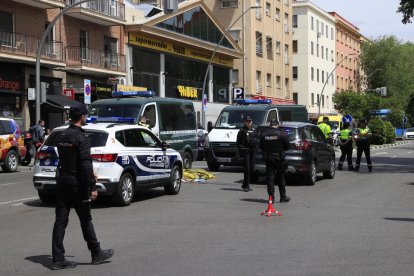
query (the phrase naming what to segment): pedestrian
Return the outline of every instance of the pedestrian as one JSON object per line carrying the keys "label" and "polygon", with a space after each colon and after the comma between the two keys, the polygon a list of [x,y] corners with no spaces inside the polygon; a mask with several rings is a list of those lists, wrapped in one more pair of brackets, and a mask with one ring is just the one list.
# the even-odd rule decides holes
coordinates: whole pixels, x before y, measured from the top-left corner
{"label": "pedestrian", "polygon": [[151,129],[149,124],[147,124],[147,120],[145,116],[143,115],[142,114],[139,118],[139,120],[138,125],[141,126],[145,127],[149,129]]}
{"label": "pedestrian", "polygon": [[243,183],[241,187],[245,193],[254,190],[250,187],[250,183],[254,181],[255,160],[256,156],[256,147],[254,133],[253,122],[251,117],[247,116],[245,119],[245,123],[243,127],[239,131],[237,135],[237,141],[236,141],[240,156],[243,162],[244,176]]}
{"label": "pedestrian", "polygon": [[270,127],[263,130],[259,138],[260,142],[260,147],[263,154],[263,159],[266,163],[267,185],[267,192],[274,202],[275,184],[277,184],[279,188],[280,200],[281,203],[285,202],[289,202],[291,198],[286,195],[285,178],[286,163],[285,158],[285,150],[289,149],[289,141],[287,135],[279,129],[279,122],[275,119],[270,120]]}
{"label": "pedestrian", "polygon": [[44,140],[46,140],[49,135],[50,135],[51,131],[48,127],[48,130],[47,128],[44,134]]}
{"label": "pedestrian", "polygon": [[323,117],[323,122],[318,125],[318,126],[322,131],[325,136],[325,137],[330,144],[331,142],[331,128],[329,124],[329,118],[327,117]]}
{"label": "pedestrian", "polygon": [[43,143],[44,139],[45,139],[44,134],[44,130],[45,124],[44,120],[39,120],[37,124],[29,128],[30,134],[31,132],[32,140],[33,144],[37,147],[39,146],[39,144]]}
{"label": "pedestrian", "polygon": [[368,123],[366,119],[363,119],[359,121],[358,127],[355,131],[357,151],[357,158],[356,162],[355,171],[359,171],[362,154],[363,153],[365,154],[366,160],[368,167],[369,172],[372,172],[372,164],[370,156],[370,145],[372,133],[368,126],[367,127]]}
{"label": "pedestrian", "polygon": [[83,103],[76,107],[71,107],[70,112],[71,123],[69,127],[60,133],[57,138],[57,147],[59,158],[59,162],[57,173],[55,221],[53,231],[52,254],[52,264],[51,269],[53,270],[76,267],[76,263],[65,259],[65,250],[63,244],[66,229],[68,222],[70,209],[73,207],[78,215],[84,239],[87,243],[88,248],[91,252],[92,260],[92,264],[99,264],[110,258],[114,253],[113,249],[106,250],[102,250],[96,236],[92,221],[91,210],[91,201],[96,199],[98,195],[96,188],[96,177],[93,171],[92,161],[90,157],[90,142],[86,139],[82,126],[86,124],[87,110]]}
{"label": "pedestrian", "polygon": [[352,132],[351,128],[350,123],[346,122],[343,125],[342,129],[340,131],[340,145],[341,155],[339,159],[338,165],[338,169],[341,170],[343,169],[343,164],[345,160],[345,157],[347,157],[348,166],[348,170],[350,171],[354,170],[352,162],[353,141]]}

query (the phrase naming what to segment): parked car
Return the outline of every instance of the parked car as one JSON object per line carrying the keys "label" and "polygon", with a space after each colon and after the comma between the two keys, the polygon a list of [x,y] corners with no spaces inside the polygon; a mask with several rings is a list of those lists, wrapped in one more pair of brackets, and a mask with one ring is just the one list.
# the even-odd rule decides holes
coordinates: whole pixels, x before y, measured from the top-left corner
{"label": "parked car", "polygon": [[412,128],[407,128],[405,134],[405,139],[414,139],[414,127],[410,127]]}
{"label": "parked car", "polygon": [[[141,187],[150,188],[163,186],[167,194],[178,194],[181,187],[183,164],[182,158],[177,151],[172,149],[165,143],[160,141],[154,133],[145,127],[113,123],[97,123],[84,126],[85,134],[91,145],[91,154],[94,172],[97,176],[97,190],[99,194],[111,196],[114,204],[120,206],[125,206],[131,204],[136,188]],[[34,186],[38,191],[39,197],[43,202],[49,203],[54,200],[56,185],[55,175],[59,159],[56,144],[58,133],[68,127],[64,126],[54,129],[44,143],[37,152],[36,157],[33,180]]]}
{"label": "parked car", "polygon": [[3,171],[8,172],[12,172],[16,171],[21,161],[26,154],[26,150],[20,129],[17,123],[13,119],[9,118],[0,118],[0,164]]}
{"label": "parked car", "polygon": [[[325,178],[330,179],[334,178],[336,170],[336,162],[334,149],[327,141],[319,127],[313,124],[300,122],[284,122],[280,125],[280,129],[288,135],[290,143],[290,148],[286,151],[287,171],[286,171],[288,175],[296,175],[303,176],[304,182],[308,185],[314,185],[316,181],[317,173],[322,173]],[[257,161],[258,165],[263,164],[261,151],[259,148],[257,156]],[[268,125],[262,125],[257,128],[257,137],[260,137],[260,134],[263,129],[269,127]]]}

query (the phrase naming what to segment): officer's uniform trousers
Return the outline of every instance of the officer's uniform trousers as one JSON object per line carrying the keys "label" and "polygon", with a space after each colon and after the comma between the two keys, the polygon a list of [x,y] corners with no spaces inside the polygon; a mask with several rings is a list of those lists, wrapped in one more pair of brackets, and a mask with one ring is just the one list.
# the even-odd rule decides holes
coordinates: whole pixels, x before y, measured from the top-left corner
{"label": "officer's uniform trousers", "polygon": [[91,206],[91,202],[83,202],[84,196],[87,191],[81,190],[77,176],[67,175],[61,175],[57,177],[56,206],[55,212],[56,216],[56,219],[53,230],[53,242],[52,247],[53,261],[64,261],[65,250],[63,244],[65,232],[68,222],[70,209],[73,207],[78,215],[84,239],[87,243],[88,248],[91,252],[92,255],[96,255],[101,251],[100,244],[97,240],[93,224],[92,225]]}
{"label": "officer's uniform trousers", "polygon": [[361,141],[357,141],[357,152],[356,167],[359,168],[361,160],[362,154],[363,153],[365,153],[366,161],[369,169],[371,170],[372,168],[372,164],[370,156],[370,143],[367,141],[359,140]]}
{"label": "officer's uniform trousers", "polygon": [[[352,158],[353,144],[352,140],[343,146],[342,145],[340,146],[341,154],[338,165],[340,167],[342,167],[345,159],[345,157],[347,157],[348,167],[351,168],[353,167],[352,162]],[[343,143],[347,141],[348,140],[342,140],[341,138],[341,143]]]}
{"label": "officer's uniform trousers", "polygon": [[270,153],[266,157],[266,162],[267,184],[267,188],[269,196],[274,196],[275,189],[276,182],[279,188],[280,197],[286,196],[285,179],[286,161],[281,161],[278,153],[274,154]]}
{"label": "officer's uniform trousers", "polygon": [[254,176],[256,153],[256,152],[254,148],[243,148],[239,150],[243,161],[244,173],[244,178],[242,188],[248,188],[251,181],[252,183]]}

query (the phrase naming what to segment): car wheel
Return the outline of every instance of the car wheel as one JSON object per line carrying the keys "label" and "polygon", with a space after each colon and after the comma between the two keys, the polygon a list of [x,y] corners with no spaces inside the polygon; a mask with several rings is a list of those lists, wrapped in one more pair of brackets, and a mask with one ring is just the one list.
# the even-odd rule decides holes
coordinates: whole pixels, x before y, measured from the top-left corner
{"label": "car wheel", "polygon": [[134,182],[135,182],[130,173],[126,173],[122,175],[117,189],[113,196],[113,201],[114,205],[119,206],[125,206],[129,205],[132,201],[134,194]]}
{"label": "car wheel", "polygon": [[184,152],[183,161],[184,170],[185,169],[191,169],[192,165],[192,159],[191,155],[188,151]]}
{"label": "car wheel", "polygon": [[47,204],[51,204],[55,202],[56,200],[56,196],[53,194],[46,193],[41,191],[38,191],[38,195],[40,200],[44,203]]}
{"label": "car wheel", "polygon": [[332,156],[330,162],[330,166],[329,170],[323,172],[323,174],[324,178],[329,179],[333,179],[335,175],[336,169],[336,165],[335,158],[336,157]]}
{"label": "car wheel", "polygon": [[221,165],[217,163],[207,162],[207,165],[210,171],[219,171],[220,166]]}
{"label": "car wheel", "polygon": [[178,165],[176,165],[172,168],[171,173],[171,174],[169,182],[165,185],[164,184],[164,189],[167,195],[175,195],[179,193],[181,186],[181,178],[182,178],[180,169]]}
{"label": "car wheel", "polygon": [[19,162],[19,158],[16,152],[17,151],[11,150],[7,153],[4,163],[4,166],[2,166],[3,170],[4,170],[7,172],[13,172],[17,170]]}
{"label": "car wheel", "polygon": [[312,161],[310,169],[306,176],[305,181],[306,184],[312,186],[310,185],[314,185],[316,182],[317,171],[316,170],[316,165],[315,161]]}

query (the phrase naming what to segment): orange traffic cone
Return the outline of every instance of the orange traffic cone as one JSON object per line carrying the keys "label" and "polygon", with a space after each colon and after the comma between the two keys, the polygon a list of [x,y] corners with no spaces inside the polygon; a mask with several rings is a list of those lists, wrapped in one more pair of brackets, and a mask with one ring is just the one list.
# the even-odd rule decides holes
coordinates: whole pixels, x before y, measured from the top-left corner
{"label": "orange traffic cone", "polygon": [[261,215],[267,215],[269,218],[273,213],[274,215],[275,216],[282,216],[282,214],[276,210],[274,208],[272,204],[273,203],[273,199],[272,196],[269,196],[269,200],[267,209],[262,212]]}

